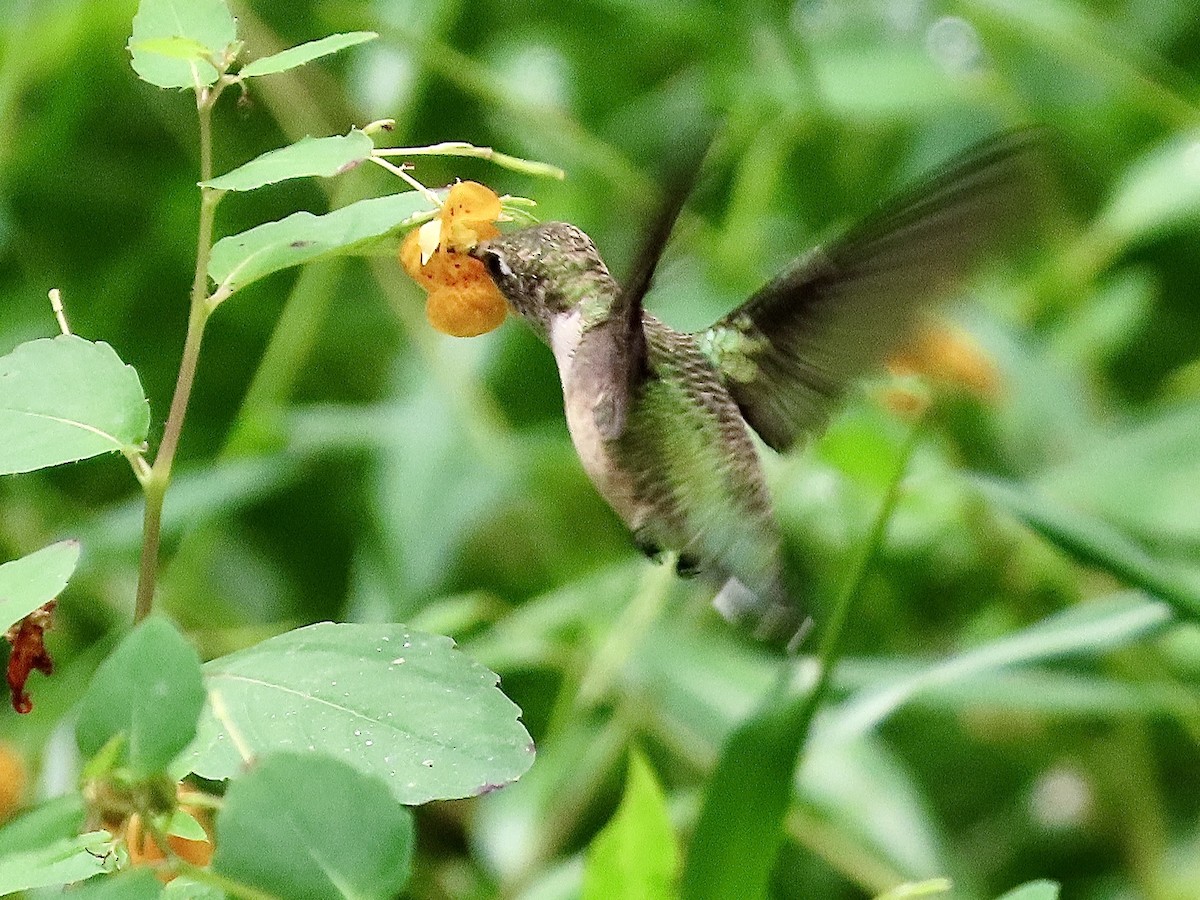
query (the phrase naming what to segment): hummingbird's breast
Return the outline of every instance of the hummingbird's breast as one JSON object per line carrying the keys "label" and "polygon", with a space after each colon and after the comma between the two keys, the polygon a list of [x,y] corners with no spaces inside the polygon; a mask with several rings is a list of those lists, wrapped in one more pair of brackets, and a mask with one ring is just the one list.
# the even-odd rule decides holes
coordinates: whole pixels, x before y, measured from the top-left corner
{"label": "hummingbird's breast", "polygon": [[638,501],[634,476],[623,464],[614,446],[601,435],[595,416],[597,398],[580,385],[586,380],[575,377],[577,354],[583,339],[583,324],[581,312],[577,308],[552,318],[547,336],[558,367],[564,398],[564,411],[570,437],[586,473],[597,490],[630,528],[637,528],[646,517],[645,504]]}

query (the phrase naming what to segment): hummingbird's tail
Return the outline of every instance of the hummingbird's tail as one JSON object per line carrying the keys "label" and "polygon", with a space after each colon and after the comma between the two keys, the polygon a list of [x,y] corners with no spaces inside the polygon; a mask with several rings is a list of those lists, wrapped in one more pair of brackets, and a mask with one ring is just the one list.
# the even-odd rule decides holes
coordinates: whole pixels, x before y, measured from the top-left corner
{"label": "hummingbird's tail", "polygon": [[775,597],[765,598],[754,592],[736,577],[730,577],[712,601],[715,608],[726,620],[737,625],[751,628],[755,638],[773,643],[784,643],[789,655],[795,654],[813,625],[811,617],[803,614],[797,604],[793,602],[780,590]]}

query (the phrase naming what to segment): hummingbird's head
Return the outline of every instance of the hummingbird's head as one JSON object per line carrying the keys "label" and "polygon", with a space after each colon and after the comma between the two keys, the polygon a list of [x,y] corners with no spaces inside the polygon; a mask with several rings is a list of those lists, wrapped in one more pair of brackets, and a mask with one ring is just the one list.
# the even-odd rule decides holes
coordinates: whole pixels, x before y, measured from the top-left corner
{"label": "hummingbird's head", "polygon": [[590,237],[576,226],[559,222],[551,222],[510,232],[480,243],[470,251],[470,255],[482,261],[489,275],[515,311],[524,317],[545,340],[550,329],[550,323],[556,315],[569,312],[588,299],[598,300],[615,292],[615,284]]}

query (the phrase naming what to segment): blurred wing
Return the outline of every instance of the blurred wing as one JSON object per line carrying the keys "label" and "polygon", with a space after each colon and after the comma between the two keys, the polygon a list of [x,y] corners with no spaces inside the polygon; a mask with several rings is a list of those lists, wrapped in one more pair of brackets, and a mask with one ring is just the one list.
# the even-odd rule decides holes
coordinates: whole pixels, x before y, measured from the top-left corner
{"label": "blurred wing", "polygon": [[911,188],[835,242],[800,259],[700,337],[751,427],[773,448],[786,451],[802,434],[821,429],[851,382],[875,366],[904,341],[923,308],[948,293],[973,267],[995,241],[1033,217],[1038,131],[1019,131],[985,142],[950,162],[944,170]]}
{"label": "blurred wing", "polygon": [[643,301],[652,284],[656,270],[677,219],[693,187],[713,137],[711,129],[704,124],[680,142],[671,174],[672,180],[664,190],[664,201],[641,239],[632,269],[609,319],[590,330],[589,342],[599,348],[605,348],[606,358],[590,366],[592,376],[605,382],[595,396],[602,398],[595,411],[596,424],[605,441],[620,438],[626,425],[630,400],[646,373],[646,343],[642,325]]}

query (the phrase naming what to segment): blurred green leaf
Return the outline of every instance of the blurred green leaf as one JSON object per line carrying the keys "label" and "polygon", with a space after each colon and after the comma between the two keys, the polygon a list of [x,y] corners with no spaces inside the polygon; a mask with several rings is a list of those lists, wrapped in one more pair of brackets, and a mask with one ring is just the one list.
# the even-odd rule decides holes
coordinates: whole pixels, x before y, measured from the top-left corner
{"label": "blurred green leaf", "polygon": [[844,742],[826,734],[819,717],[794,783],[798,798],[797,808],[788,819],[789,833],[805,844],[826,848],[833,862],[848,872],[858,872],[860,882],[876,890],[903,880],[921,879],[954,870],[955,863],[942,828],[930,806],[930,794],[910,766],[893,748],[873,736]]}
{"label": "blurred green leaf", "polygon": [[367,31],[359,31],[332,35],[292,47],[278,53],[255,60],[242,67],[239,74],[243,78],[260,76],[278,73],[303,65],[313,60],[374,39],[378,37],[378,33]]}
{"label": "blurred green leaf", "polygon": [[[302,472],[304,460],[280,453],[244,458],[237,458],[192,470],[179,472],[174,476],[163,514],[163,538],[173,538],[186,528],[196,528],[239,512],[277,494],[293,484]],[[83,569],[136,551],[141,542],[144,500],[139,495],[102,510],[72,529],[88,552],[83,559]]]}
{"label": "blurred green leaf", "polygon": [[1139,587],[1171,605],[1179,615],[1193,619],[1200,618],[1200,581],[1187,572],[1161,561],[1131,539],[1104,522],[1000,480],[975,477],[971,481],[989,500],[1015,515],[1048,540],[1084,563],[1102,568],[1133,586]]}
{"label": "blurred green leaf", "polygon": [[[850,847],[848,864],[855,872],[870,873],[870,884],[879,890],[897,882],[952,870],[944,842],[919,785],[888,746],[871,737],[851,742],[832,739],[819,716],[799,771],[793,778],[798,801],[788,819],[788,832],[824,849]],[[627,674],[626,698],[641,705],[657,740],[707,768],[719,753],[733,765],[733,755],[727,755],[737,723],[753,712],[753,704],[778,676],[778,659],[764,658],[726,636],[665,622],[640,647]],[[835,672],[833,690],[839,694],[848,688],[839,681],[850,673],[856,684],[885,680],[886,673],[855,674],[861,663],[845,658]],[[816,668],[801,662],[792,676],[789,693],[803,699],[812,689]],[[745,764],[748,768],[757,764],[758,756],[751,756]],[[712,840],[721,840],[720,829],[713,827]],[[749,805],[739,815],[750,816]]]}
{"label": "blurred green leaf", "polygon": [[[387,553],[395,558],[402,588],[412,595],[424,597],[444,580],[473,528],[510,493],[516,481],[512,456],[496,445],[483,446],[464,428],[463,415],[443,388],[419,381],[417,366],[406,366],[401,374],[422,387],[389,411],[373,432],[378,435],[382,451],[373,482],[378,523],[386,539]],[[343,425],[344,432],[361,436],[371,434],[369,422]]]}
{"label": "blurred green leaf", "polygon": [[105,872],[113,871],[118,862],[113,838],[107,831],[93,831],[76,837],[57,841],[47,846],[0,858],[0,896],[31,889],[69,884]]}
{"label": "blurred green leaf", "polygon": [[630,754],[629,766],[624,795],[612,819],[590,844],[583,876],[582,900],[605,900],[618,897],[633,900],[670,900],[677,895],[675,885],[678,872],[678,846],[662,791],[648,762],[641,753],[635,751]]}
{"label": "blurred green leaf", "polygon": [[[133,20],[132,35],[128,44],[134,70],[143,80],[162,88],[186,88],[213,84],[219,75],[211,62],[196,58],[196,53],[188,52],[188,58],[177,57],[178,48],[191,42],[207,50],[207,56],[218,59],[236,39],[236,22],[223,0],[141,0]],[[155,52],[154,48],[164,39],[182,39],[171,43],[169,53]]]}
{"label": "blurred green leaf", "polygon": [[363,774],[345,763],[327,757],[281,753],[264,759],[230,785],[215,824],[220,838],[212,864],[216,872],[285,900],[308,900],[315,897],[355,900],[392,900],[408,881],[413,839],[412,817],[379,780]]}
{"label": "blurred green leaf", "polygon": [[[1107,721],[1132,717],[1154,720],[1192,717],[1194,713],[1189,689],[1179,684],[1134,681],[1095,673],[1085,661],[1073,666],[1055,666],[1051,660],[1048,666],[993,669],[955,681],[932,680],[905,701],[905,705],[921,710],[958,715],[1010,716]],[[856,701],[884,692],[888,686],[919,678],[930,667],[907,656],[886,657],[866,656],[844,660],[835,686],[838,693],[847,697],[844,707],[832,709],[826,721],[831,737],[867,733],[856,727],[857,715],[842,722],[839,710],[857,710]],[[1176,629],[1163,636],[1163,641],[1188,633]]]}
{"label": "blurred green leaf", "polygon": [[195,774],[212,779],[233,778],[252,761],[273,751],[307,751],[345,761],[363,773],[381,778],[401,801],[410,804],[481,794],[518,778],[534,761],[531,739],[518,720],[519,709],[498,690],[496,676],[455,649],[451,639],[411,631],[400,625],[364,625],[321,623],[284,634],[204,665],[209,700],[189,762]]}
{"label": "blurred green leaf", "polygon": [[320,138],[307,137],[289,146],[270,151],[228,173],[205,182],[201,182],[201,186],[220,190],[247,191],[288,179],[311,176],[332,177],[367,159],[375,146],[370,137],[360,130],[354,129],[347,134]]}
{"label": "blurred green leaf", "polygon": [[706,788],[704,802],[689,845],[682,883],[682,894],[687,898],[729,900],[765,897],[775,858],[783,839],[782,825],[785,813],[793,797],[791,787],[801,741],[808,728],[801,711],[809,702],[807,692],[793,693],[787,689],[792,676],[790,659],[785,670],[755,713],[735,730],[726,742]]}
{"label": "blurred green leaf", "polygon": [[1181,561],[1198,559],[1200,546],[1200,456],[1200,403],[1188,403],[1165,411],[1096,440],[1083,453],[1039,475],[1035,483],[1039,490],[1129,532],[1161,559],[1173,552]]}
{"label": "blurred green leaf", "polygon": [[539,751],[536,765],[517,783],[479,799],[472,838],[476,855],[504,881],[516,883],[531,877],[546,860],[569,846],[580,821],[596,798],[621,771],[627,733],[616,721],[583,714],[564,721],[562,729],[546,742],[547,751]]}
{"label": "blurred green leaf", "polygon": [[214,886],[192,879],[186,876],[181,876],[174,879],[162,888],[160,896],[164,900],[227,900],[228,895]]}
{"label": "blurred green leaf", "polygon": [[222,299],[262,277],[282,269],[334,255],[360,253],[377,246],[380,239],[433,214],[429,202],[420,192],[411,191],[356,202],[319,217],[307,212],[297,212],[281,220],[265,223],[242,233],[222,238],[213,246],[208,275],[217,285],[216,296]]}
{"label": "blurred green leaf", "polygon": [[1152,274],[1146,267],[1124,266],[1104,278],[1098,285],[1089,303],[1072,308],[1071,315],[1065,317],[1054,339],[1055,353],[1090,369],[1108,365],[1142,336],[1153,312],[1158,286]]}
{"label": "blurred green leaf", "polygon": [[23,557],[0,565],[0,633],[59,595],[66,585],[78,562],[81,545],[76,541],[67,540],[56,543]]}
{"label": "blurred green leaf", "polygon": [[1022,885],[1002,895],[996,900],[1058,900],[1060,889],[1058,883],[1046,880],[1037,880]]}
{"label": "blurred green leaf", "polygon": [[154,54],[194,62],[209,59],[212,55],[210,48],[192,39],[184,37],[168,37],[164,38],[152,38],[129,44],[131,52],[146,55]]}
{"label": "blurred green leaf", "polygon": [[930,56],[914,46],[867,50],[855,47],[837,47],[818,55],[813,64],[821,98],[828,108],[853,121],[887,121],[939,110],[963,101],[962,89],[946,72],[939,70]]}
{"label": "blurred green leaf", "polygon": [[947,893],[952,890],[953,884],[947,879],[940,878],[914,882],[910,882],[897,886],[878,896],[875,900],[908,900],[912,898],[934,896]]}
{"label": "blurred green leaf", "polygon": [[201,824],[189,813],[181,808],[176,808],[164,829],[166,835],[171,835],[195,841],[202,841],[207,839],[207,834]]}
{"label": "blurred green leaf", "polygon": [[1097,219],[1096,227],[1122,249],[1188,224],[1200,218],[1200,132],[1174,136],[1164,144],[1152,150],[1126,170],[1108,203]]}
{"label": "blurred green leaf", "polygon": [[121,361],[111,346],[102,342],[93,343],[71,334],[26,342],[0,359],[0,433],[6,436],[0,447],[0,474],[14,474],[70,462],[113,451],[136,452],[144,443],[149,428],[150,410],[136,372]]}
{"label": "blurred green leaf", "polygon": [[113,875],[97,877],[73,888],[70,893],[71,900],[153,900],[163,895],[164,889],[151,869],[143,868],[127,870]]}
{"label": "blurred green leaf", "polygon": [[76,730],[78,745],[86,757],[94,756],[115,736],[124,735],[121,762],[139,776],[160,775],[196,735],[196,723],[205,699],[197,652],[167,620],[152,616],[133,629],[98,669],[83,698]]}
{"label": "blurred green leaf", "polygon": [[0,859],[26,851],[39,849],[57,841],[71,839],[77,836],[83,827],[85,815],[82,798],[76,793],[46,801],[0,828]]}
{"label": "blurred green leaf", "polygon": [[975,679],[1002,667],[1054,658],[1077,653],[1095,654],[1123,646],[1159,632],[1175,621],[1170,607],[1136,594],[1127,594],[1089,602],[1049,617],[1028,628],[950,658],[905,679],[891,679],[883,686],[868,690],[844,703],[827,715],[827,725],[833,734],[845,738],[865,734],[922,691],[958,681]]}

